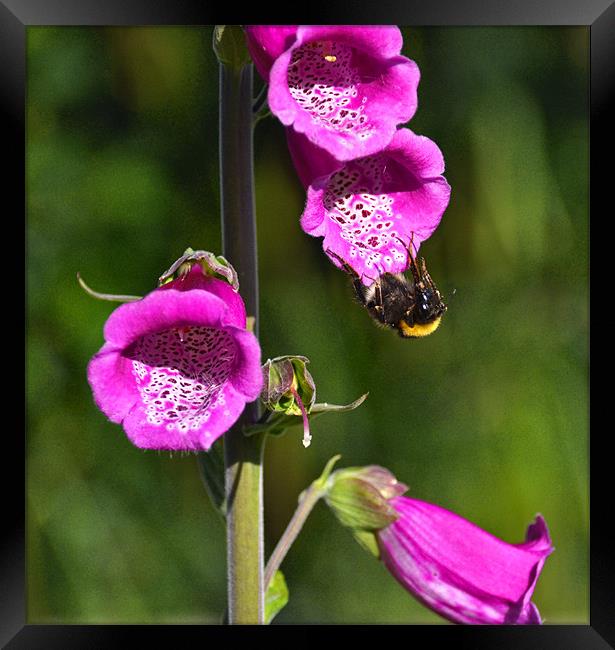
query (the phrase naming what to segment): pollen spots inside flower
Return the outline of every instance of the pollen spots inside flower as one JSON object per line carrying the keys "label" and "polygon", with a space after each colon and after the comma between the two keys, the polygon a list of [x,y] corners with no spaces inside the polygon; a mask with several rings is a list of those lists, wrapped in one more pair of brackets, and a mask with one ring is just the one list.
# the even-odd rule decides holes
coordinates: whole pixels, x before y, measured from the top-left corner
{"label": "pollen spots inside flower", "polygon": [[390,271],[393,266],[398,268],[407,262],[407,252],[402,243],[403,239],[397,226],[401,216],[394,212],[394,197],[387,191],[391,177],[387,170],[388,158],[379,154],[352,161],[332,175],[325,193],[324,204],[328,220],[340,230],[340,237],[349,244],[350,257],[363,261],[360,265],[369,269],[373,268],[379,273]]}
{"label": "pollen spots inside flower", "polygon": [[177,430],[180,434],[199,429],[208,421],[215,410],[226,405],[222,390],[229,377],[236,354],[235,344],[230,334],[220,329],[203,327],[191,327],[167,330],[142,337],[128,350],[127,355],[132,361],[133,373],[148,423],[157,426],[164,426],[168,431]]}
{"label": "pollen spots inside flower", "polygon": [[290,94],[301,108],[309,113],[313,123],[332,131],[341,132],[351,132],[363,140],[367,139],[375,132],[365,112],[366,96],[360,94],[361,79],[358,69],[352,65],[353,48],[336,42],[327,41],[307,43],[293,51],[288,70],[288,81]]}

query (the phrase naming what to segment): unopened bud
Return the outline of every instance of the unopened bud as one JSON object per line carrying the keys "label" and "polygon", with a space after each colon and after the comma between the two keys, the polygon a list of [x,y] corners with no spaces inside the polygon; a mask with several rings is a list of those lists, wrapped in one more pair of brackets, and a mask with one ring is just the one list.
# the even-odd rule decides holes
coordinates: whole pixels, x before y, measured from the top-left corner
{"label": "unopened bud", "polygon": [[263,366],[264,383],[261,398],[267,408],[272,411],[283,412],[289,415],[302,415],[302,410],[297,401],[298,396],[306,412],[309,413],[316,399],[316,390],[313,378],[306,367],[310,360],[305,357],[296,355],[287,355],[268,360]]}
{"label": "unopened bud", "polygon": [[356,532],[365,531],[376,531],[386,527],[398,518],[397,511],[387,502],[391,498],[404,493],[409,488],[398,482],[394,475],[384,468],[377,466],[368,466],[356,468],[348,468],[336,471],[331,475],[325,499],[341,523]]}
{"label": "unopened bud", "polygon": [[238,292],[239,286],[237,273],[231,264],[222,256],[217,256],[212,252],[201,250],[195,251],[191,248],[187,248],[183,255],[174,262],[169,269],[162,274],[159,279],[159,285],[163,285],[177,278],[182,278],[188,275],[190,271],[195,264],[200,264],[204,274],[224,280]]}
{"label": "unopened bud", "polygon": [[309,427],[308,414],[315,402],[316,396],[316,391],[313,379],[306,367],[310,360],[305,357],[296,355],[288,355],[268,360],[263,367],[264,383],[261,398],[267,409],[291,415],[297,415],[303,417],[304,431],[303,446],[308,447],[312,439]]}
{"label": "unopened bud", "polygon": [[240,25],[216,25],[214,29],[213,40],[213,48],[217,58],[220,63],[234,69],[238,69],[252,61],[247,48],[245,33]]}

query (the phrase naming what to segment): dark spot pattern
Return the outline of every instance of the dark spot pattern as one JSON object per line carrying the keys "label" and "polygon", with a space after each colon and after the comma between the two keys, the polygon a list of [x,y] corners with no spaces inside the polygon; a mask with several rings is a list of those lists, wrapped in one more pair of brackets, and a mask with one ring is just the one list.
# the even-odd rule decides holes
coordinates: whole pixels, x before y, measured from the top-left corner
{"label": "dark spot pattern", "polygon": [[328,130],[340,133],[351,133],[363,140],[368,138],[376,131],[365,113],[367,97],[359,94],[360,76],[358,70],[352,64],[353,48],[336,42],[309,42],[293,51],[287,77],[290,93],[300,107],[310,115],[313,123]]}
{"label": "dark spot pattern", "polygon": [[399,233],[396,223],[401,219],[401,215],[394,212],[394,198],[386,191],[387,185],[391,179],[387,169],[387,155],[377,154],[349,162],[340,170],[331,176],[324,195],[324,205],[326,216],[340,231],[340,237],[350,244],[350,260],[346,260],[353,266],[352,258],[361,258],[366,268],[374,268],[380,273],[389,271],[394,263],[398,264],[407,262],[407,251],[399,238],[404,239]]}
{"label": "dark spot pattern", "polygon": [[128,358],[132,360],[133,372],[148,422],[156,426],[165,426],[168,431],[176,430],[181,433],[199,429],[210,419],[213,410],[226,407],[222,389],[229,377],[236,354],[236,348],[231,334],[219,329],[204,327],[186,327],[158,332],[141,338],[127,352]]}

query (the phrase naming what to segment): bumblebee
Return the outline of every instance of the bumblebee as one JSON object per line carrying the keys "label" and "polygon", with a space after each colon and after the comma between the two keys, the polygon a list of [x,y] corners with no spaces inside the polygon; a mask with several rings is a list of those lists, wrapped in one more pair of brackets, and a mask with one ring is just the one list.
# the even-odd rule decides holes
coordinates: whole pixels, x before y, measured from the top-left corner
{"label": "bumblebee", "polygon": [[415,258],[408,248],[409,267],[412,277],[408,277],[402,273],[395,274],[386,272],[382,274],[369,286],[364,285],[361,278],[351,266],[335,253],[328,248],[327,253],[339,261],[344,271],[352,277],[356,297],[378,324],[396,330],[401,338],[421,338],[433,333],[438,327],[447,307],[427,270],[424,258]]}

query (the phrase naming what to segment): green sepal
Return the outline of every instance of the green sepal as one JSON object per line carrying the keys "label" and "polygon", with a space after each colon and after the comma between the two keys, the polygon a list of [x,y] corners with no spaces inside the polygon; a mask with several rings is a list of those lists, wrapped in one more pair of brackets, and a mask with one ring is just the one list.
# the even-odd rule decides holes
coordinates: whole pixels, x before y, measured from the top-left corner
{"label": "green sepal", "polygon": [[247,46],[244,32],[241,26],[237,25],[216,25],[214,29],[213,40],[213,48],[217,58],[220,63],[237,70],[250,63],[251,59]]}
{"label": "green sepal", "polygon": [[364,530],[353,530],[353,535],[358,543],[368,552],[378,559],[380,559],[380,551],[376,536],[373,532]]}
{"label": "green sepal", "polygon": [[110,294],[97,292],[89,287],[82,278],[79,272],[77,272],[77,279],[82,289],[90,296],[100,300],[125,303],[128,302],[134,302],[142,299],[141,296],[126,295]]}
{"label": "green sepal", "polygon": [[311,414],[318,414],[330,412],[341,412],[352,411],[362,404],[370,393],[365,393],[353,402],[345,405],[338,405],[326,403],[326,402],[314,404],[311,410]]}
{"label": "green sepal", "polygon": [[[288,415],[284,413],[270,412],[269,413],[266,421],[245,427],[244,434],[248,436],[254,435],[258,433],[265,433],[269,435],[278,436],[285,434],[288,430],[296,427],[301,428],[303,424],[301,419],[294,415]],[[342,412],[354,410],[364,402],[368,395],[368,392],[351,403],[346,405],[339,405],[324,403],[315,403],[312,407],[310,413],[310,422],[326,413],[335,412]]]}
{"label": "green sepal", "polygon": [[265,623],[269,624],[273,619],[285,606],[288,602],[289,594],[285,579],[283,573],[278,569],[267,587],[265,598]]}
{"label": "green sepal", "polygon": [[205,274],[225,281],[232,286],[235,291],[239,291],[239,283],[237,273],[232,265],[222,256],[208,251],[200,250],[195,251],[190,247],[185,250],[183,255],[179,258],[159,277],[158,284],[161,286],[177,278],[185,277],[190,271],[195,264],[199,264]]}
{"label": "green sepal", "polygon": [[349,478],[357,478],[370,484],[385,499],[390,499],[403,494],[409,490],[408,486],[398,481],[394,474],[387,469],[377,465],[368,465],[370,466],[353,467],[349,467],[338,470],[335,475],[335,480],[340,481]]}
{"label": "green sepal", "polygon": [[[323,493],[323,496],[327,488],[327,484],[332,471],[334,466],[341,458],[341,454],[336,454],[328,460],[320,476],[313,483],[319,491]],[[303,494],[298,498],[301,500]]]}
{"label": "green sepal", "polygon": [[398,518],[398,514],[395,510],[373,485],[365,480],[351,476],[340,477],[336,471],[329,480],[329,486],[324,498],[342,525],[346,526],[354,530],[362,530],[373,531],[382,529],[392,523]]}
{"label": "green sepal", "polygon": [[219,438],[207,452],[198,452],[197,457],[201,477],[207,493],[216,511],[224,518],[226,517],[225,467],[224,464],[224,456],[223,439]]}

